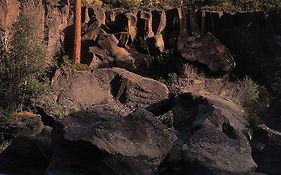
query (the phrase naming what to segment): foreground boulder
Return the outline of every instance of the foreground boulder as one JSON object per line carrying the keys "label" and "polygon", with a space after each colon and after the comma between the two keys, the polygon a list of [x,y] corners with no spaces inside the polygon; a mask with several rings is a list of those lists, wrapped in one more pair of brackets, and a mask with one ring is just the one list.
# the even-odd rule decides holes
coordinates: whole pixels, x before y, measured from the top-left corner
{"label": "foreground boulder", "polygon": [[0,124],[0,132],[6,140],[7,139],[13,139],[19,136],[25,136],[30,137],[38,135],[42,130],[44,127],[42,120],[41,122],[41,117],[40,115],[36,115],[32,113],[28,112],[23,112],[14,114],[11,117],[10,116],[6,122]]}
{"label": "foreground boulder", "polygon": [[160,170],[165,174],[196,174],[200,175],[207,174],[248,174],[255,171],[256,165],[251,156],[251,148],[248,140],[244,134],[245,125],[242,111],[222,100],[218,98],[195,96],[191,94],[183,94],[176,97],[174,108],[173,108],[175,120],[174,126],[178,133],[178,140],[176,145],[170,153],[165,162],[163,162],[163,169]]}
{"label": "foreground boulder", "polygon": [[[51,160],[48,170],[50,172],[71,172],[71,174],[146,174],[151,174],[165,157],[172,147],[176,137],[173,132],[160,122],[153,114],[142,109],[138,109],[126,117],[121,118],[115,115],[93,111],[83,111],[74,113],[64,118],[63,122],[56,126],[54,137],[55,143],[61,143]],[[71,167],[83,167],[79,170]]]}
{"label": "foreground boulder", "polygon": [[269,174],[274,175],[280,174],[281,170],[280,163],[281,165],[281,133],[275,130],[271,129],[265,125],[264,124],[259,126],[258,126],[257,130],[254,132],[252,144],[253,148],[253,157],[256,162],[258,165],[258,171]]}
{"label": "foreground boulder", "polygon": [[51,153],[50,136],[50,130],[44,127],[44,126],[39,115],[35,115],[31,113],[25,112],[15,114],[9,118],[7,122],[6,122],[0,126],[0,135],[3,136],[4,142],[8,143],[3,151],[0,155],[0,173],[15,174],[32,174],[30,175],[42,174],[45,170],[48,164],[48,157]]}
{"label": "foreground boulder", "polygon": [[[107,110],[122,116],[125,116],[137,108],[146,108],[154,112],[164,107],[169,102],[169,91],[166,85],[158,81],[148,78],[146,78],[120,68],[111,68],[97,69],[92,72],[88,71],[78,71],[67,68],[62,68],[57,71],[52,81],[53,92],[50,98],[67,113],[71,113],[77,111],[86,110],[99,107]],[[53,112],[44,106],[41,107],[49,113]]]}

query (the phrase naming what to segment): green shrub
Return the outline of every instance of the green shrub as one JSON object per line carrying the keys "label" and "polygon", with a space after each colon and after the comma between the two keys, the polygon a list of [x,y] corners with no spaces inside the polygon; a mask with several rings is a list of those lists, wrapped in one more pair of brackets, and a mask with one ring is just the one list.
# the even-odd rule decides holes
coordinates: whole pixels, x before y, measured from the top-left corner
{"label": "green shrub", "polygon": [[68,55],[64,55],[66,56],[63,56],[63,65],[69,67],[78,71],[84,71],[91,70],[91,69],[88,65],[79,63],[80,64],[72,64],[72,63],[69,56]]}
{"label": "green shrub", "polygon": [[173,128],[174,120],[174,114],[172,110],[171,110],[166,113],[162,115],[161,115],[158,117],[162,123],[166,125],[167,127],[172,128]]}
{"label": "green shrub", "polygon": [[241,82],[241,80],[237,82],[238,83],[228,90],[228,95],[232,97],[235,101],[243,106],[249,113],[254,112],[257,106],[260,93],[259,94],[259,90],[260,86],[247,76],[246,77],[245,76]]}
{"label": "green shrub", "polygon": [[28,108],[31,104],[33,99],[40,95],[41,93],[45,92],[46,86],[43,81],[42,76],[44,72],[44,61],[46,58],[46,46],[42,42],[42,38],[40,35],[38,24],[36,21],[36,16],[26,12],[22,12],[19,17],[17,21],[13,26],[13,36],[10,43],[11,48],[2,55],[0,65],[0,79],[1,83],[0,90],[0,94],[1,98],[0,105],[5,111],[13,112],[17,110],[23,110]]}
{"label": "green shrub", "polygon": [[247,133],[250,139],[252,138],[252,135],[257,126],[263,123],[263,119],[262,117],[264,114],[265,109],[268,107],[269,101],[269,96],[270,96],[266,89],[262,86],[260,86],[247,76],[240,81],[235,85],[233,85],[230,91],[231,96],[239,103],[243,106],[246,111],[245,111],[248,115],[248,120],[249,124],[247,129],[246,130]]}

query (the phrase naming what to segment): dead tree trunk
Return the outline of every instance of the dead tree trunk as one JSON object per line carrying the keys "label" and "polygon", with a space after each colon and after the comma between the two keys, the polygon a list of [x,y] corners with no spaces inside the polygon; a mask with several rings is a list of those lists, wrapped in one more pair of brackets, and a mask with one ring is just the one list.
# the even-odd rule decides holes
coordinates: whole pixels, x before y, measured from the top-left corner
{"label": "dead tree trunk", "polygon": [[81,55],[81,14],[82,4],[81,0],[75,0],[75,13],[74,30],[74,41],[73,56],[73,60],[74,64],[78,64],[80,63]]}

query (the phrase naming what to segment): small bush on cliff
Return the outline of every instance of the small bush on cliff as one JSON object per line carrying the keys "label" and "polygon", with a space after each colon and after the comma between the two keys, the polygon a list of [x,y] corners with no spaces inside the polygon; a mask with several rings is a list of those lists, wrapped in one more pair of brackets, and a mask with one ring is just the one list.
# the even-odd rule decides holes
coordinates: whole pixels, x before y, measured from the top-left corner
{"label": "small bush on cliff", "polygon": [[0,105],[6,112],[13,112],[17,110],[22,110],[27,109],[30,104],[32,100],[45,91],[46,87],[42,80],[42,75],[44,71],[44,62],[46,55],[46,46],[42,42],[42,38],[40,35],[39,29],[36,20],[35,21],[36,16],[26,12],[22,12],[17,21],[13,27],[13,36],[9,44],[10,48],[8,52],[1,58],[0,67],[0,82],[1,80],[0,94],[1,98]]}
{"label": "small bush on cliff", "polygon": [[168,127],[171,128],[173,128],[174,120],[174,114],[172,110],[168,111],[168,112],[164,114],[159,116],[158,119],[164,124]]}
{"label": "small bush on cliff", "polygon": [[270,95],[266,89],[266,88],[261,86],[256,83],[250,78],[247,75],[243,80],[239,81],[238,82],[237,84],[232,86],[232,88],[229,88],[230,94],[235,100],[243,106],[246,111],[245,111],[248,115],[248,119],[249,125],[247,131],[250,139],[252,138],[251,134],[259,124],[263,123],[263,116],[265,111],[269,104],[269,99]]}
{"label": "small bush on cliff", "polygon": [[259,92],[259,85],[255,83],[252,79],[247,76],[241,81],[238,81],[236,85],[229,90],[228,94],[232,97],[239,103],[248,110],[251,111],[255,108],[256,103],[258,102]]}

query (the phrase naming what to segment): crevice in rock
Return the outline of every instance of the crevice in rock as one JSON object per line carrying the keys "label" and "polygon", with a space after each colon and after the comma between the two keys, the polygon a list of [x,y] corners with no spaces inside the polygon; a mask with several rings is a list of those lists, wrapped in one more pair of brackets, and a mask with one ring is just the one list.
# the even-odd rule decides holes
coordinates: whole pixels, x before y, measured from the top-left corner
{"label": "crevice in rock", "polygon": [[228,137],[232,139],[236,139],[236,136],[234,128],[228,123],[223,123],[222,126],[222,130]]}
{"label": "crevice in rock", "polygon": [[44,125],[47,126],[52,127],[53,129],[55,121],[53,117],[46,113],[44,109],[39,107],[37,107],[36,109],[37,111],[37,115],[38,113],[41,117],[41,119]]}
{"label": "crevice in rock", "polygon": [[121,87],[121,76],[119,75],[115,76],[110,82],[110,91],[113,97],[116,98],[117,98],[119,92]]}

